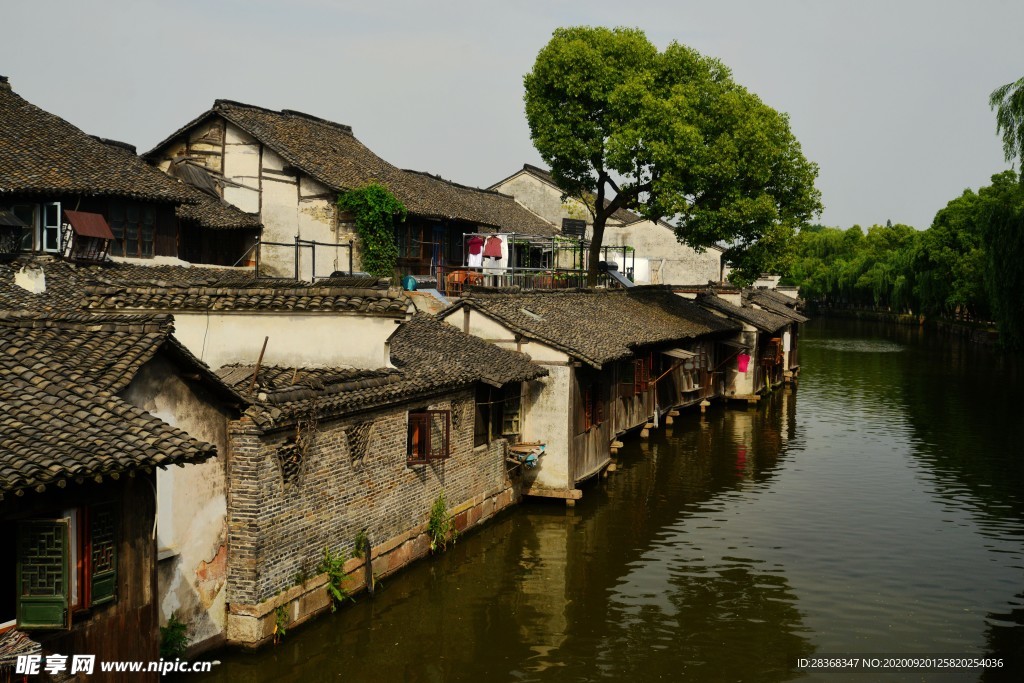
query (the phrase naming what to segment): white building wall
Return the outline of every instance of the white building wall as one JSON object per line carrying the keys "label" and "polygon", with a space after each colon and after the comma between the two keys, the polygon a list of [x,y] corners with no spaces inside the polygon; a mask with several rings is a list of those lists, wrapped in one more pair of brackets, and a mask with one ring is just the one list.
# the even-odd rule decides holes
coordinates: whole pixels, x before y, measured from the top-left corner
{"label": "white building wall", "polygon": [[198,439],[217,446],[218,456],[202,463],[157,470],[157,530],[158,568],[157,593],[161,623],[165,623],[173,615],[188,626],[189,645],[203,649],[220,645],[226,631],[226,498],[227,426],[228,416],[181,378],[173,364],[158,356],[142,368],[122,395],[125,400]]}
{"label": "white building wall", "polygon": [[528,383],[523,403],[523,428],[522,437],[524,441],[540,441],[546,444],[546,449],[537,468],[526,473],[525,484],[535,483],[541,487],[562,490],[573,488],[574,482],[570,479],[569,456],[570,445],[569,414],[572,375],[568,355],[543,343],[525,340],[517,341],[515,333],[493,319],[469,308],[462,308],[445,317],[445,321],[477,337],[501,347],[526,353],[533,361],[549,370],[549,376]]}
{"label": "white building wall", "polygon": [[257,363],[265,337],[269,337],[263,361],[263,365],[281,365],[295,367],[335,367],[347,365],[357,368],[372,369],[387,367],[386,339],[395,330],[395,318],[318,312],[313,313],[227,312],[175,312],[175,336],[191,352],[215,369],[229,363]]}
{"label": "white building wall", "polygon": [[[650,221],[640,221],[624,226],[610,219],[605,229],[604,244],[608,246],[632,246],[635,251],[624,259],[622,254],[608,253],[608,260],[618,263],[622,272],[628,267],[634,267],[634,279],[639,284],[703,284],[709,281],[718,282],[720,277],[721,251],[712,248],[700,253],[692,248],[679,243],[672,229]],[[517,201],[555,225],[561,226],[563,218],[581,219],[587,222],[587,237],[592,235],[593,217],[585,205],[577,199],[569,198],[563,201],[559,189],[524,170],[492,187],[498,191],[515,197]]]}
{"label": "white building wall", "polygon": [[[626,226],[606,226],[604,245],[610,246],[631,246],[638,266],[635,272],[635,281],[639,284],[702,284],[719,281],[721,258],[721,251],[711,248],[699,253],[691,247],[679,243],[673,230],[662,225],[648,221],[639,221]],[[618,254],[609,253],[609,260],[621,261],[622,252]],[[632,259],[627,255],[624,265],[620,263],[620,270],[629,265]]]}
{"label": "white building wall", "polygon": [[528,173],[522,172],[492,187],[497,191],[515,197],[518,202],[560,228],[563,218],[585,220],[590,228],[593,221],[592,215],[583,203],[576,199],[567,198],[563,203],[560,190]]}
{"label": "white building wall", "polygon": [[223,166],[223,174],[232,184],[226,184],[223,191],[224,200],[245,212],[256,213],[260,212],[260,184],[261,146],[258,141],[233,125],[227,123],[225,132]]}

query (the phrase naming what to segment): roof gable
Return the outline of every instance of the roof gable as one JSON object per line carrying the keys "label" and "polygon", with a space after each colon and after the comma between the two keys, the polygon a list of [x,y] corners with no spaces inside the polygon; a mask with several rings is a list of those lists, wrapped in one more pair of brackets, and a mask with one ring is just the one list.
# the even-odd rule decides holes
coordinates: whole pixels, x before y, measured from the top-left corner
{"label": "roof gable", "polygon": [[514,198],[497,192],[461,185],[424,172],[401,169],[380,158],[354,136],[351,127],[292,110],[276,111],[228,100],[216,100],[212,109],[185,125],[144,156],[153,159],[162,148],[212,116],[219,116],[240,128],[276,152],[290,165],[336,191],[360,188],[374,182],[382,183],[401,200],[411,214],[429,218],[462,220],[510,232],[551,235],[555,233],[554,227],[516,202]]}

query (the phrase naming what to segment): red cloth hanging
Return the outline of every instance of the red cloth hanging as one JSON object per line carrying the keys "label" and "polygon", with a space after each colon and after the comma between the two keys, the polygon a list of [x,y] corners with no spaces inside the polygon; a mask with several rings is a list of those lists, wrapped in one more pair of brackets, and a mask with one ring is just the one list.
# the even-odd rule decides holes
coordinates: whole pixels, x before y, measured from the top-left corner
{"label": "red cloth hanging", "polygon": [[487,238],[483,254],[484,257],[495,258],[499,259],[502,258],[502,239],[497,236],[491,236]]}
{"label": "red cloth hanging", "polygon": [[480,254],[484,244],[484,239],[478,235],[474,235],[469,238],[468,243],[468,254],[473,255]]}
{"label": "red cloth hanging", "polygon": [[747,371],[750,359],[750,355],[742,353],[737,356],[738,366],[738,371],[742,373],[746,373]]}

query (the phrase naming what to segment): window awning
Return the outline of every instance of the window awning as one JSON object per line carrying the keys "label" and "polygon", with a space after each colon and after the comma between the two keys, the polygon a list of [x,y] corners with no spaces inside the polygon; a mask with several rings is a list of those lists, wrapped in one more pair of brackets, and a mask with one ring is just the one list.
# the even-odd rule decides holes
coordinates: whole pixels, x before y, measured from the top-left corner
{"label": "window awning", "polygon": [[114,240],[114,236],[104,217],[100,214],[95,213],[65,210],[64,213],[67,220],[75,234],[82,237],[89,237]]}
{"label": "window awning", "polygon": [[731,340],[721,340],[717,343],[737,349],[742,350],[749,350],[752,348],[751,345]]}
{"label": "window awning", "polygon": [[0,226],[13,227],[17,227],[21,228],[28,227],[27,224],[11,211],[4,210],[0,210]]}
{"label": "window awning", "polygon": [[686,360],[694,358],[698,355],[694,352],[679,348],[671,348],[673,349],[662,350],[661,353],[674,358]]}

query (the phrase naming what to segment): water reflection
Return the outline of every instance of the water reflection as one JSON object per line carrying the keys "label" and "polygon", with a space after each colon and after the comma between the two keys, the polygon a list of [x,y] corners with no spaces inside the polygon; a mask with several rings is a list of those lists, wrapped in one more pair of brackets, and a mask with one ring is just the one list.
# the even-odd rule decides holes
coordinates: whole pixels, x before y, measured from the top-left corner
{"label": "water reflection", "polygon": [[[939,346],[915,328],[892,329],[818,322],[809,328],[800,353],[805,372],[798,390],[778,391],[755,409],[714,406],[705,417],[688,411],[644,441],[628,437],[615,474],[590,486],[578,508],[531,502],[505,515],[445,553],[387,580],[377,595],[288,634],[282,645],[254,654],[225,654],[219,672],[188,681],[392,680],[415,681],[741,680],[780,681],[805,677],[793,666],[800,656],[847,652],[958,653],[1010,657],[1024,650],[1024,488],[1013,395],[1020,389],[1020,370],[958,345]],[[890,676],[890,680],[941,679],[935,675]],[[985,673],[985,680],[1004,680],[1008,669]],[[953,680],[981,678],[961,671]]]}

